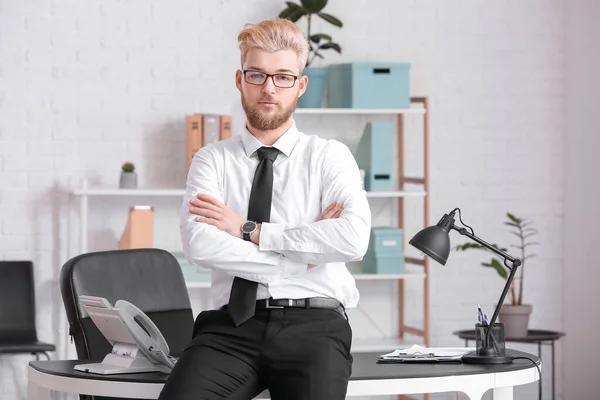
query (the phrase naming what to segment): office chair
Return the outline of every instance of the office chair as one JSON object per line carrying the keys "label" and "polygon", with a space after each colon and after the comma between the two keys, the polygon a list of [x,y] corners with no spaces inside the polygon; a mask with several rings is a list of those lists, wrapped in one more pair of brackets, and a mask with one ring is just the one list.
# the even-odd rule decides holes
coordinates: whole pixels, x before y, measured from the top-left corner
{"label": "office chair", "polygon": [[[192,337],[194,318],[186,285],[180,265],[172,254],[161,249],[147,248],[147,249],[113,250],[81,254],[69,260],[63,265],[60,275],[60,287],[69,325],[69,333],[75,345],[78,359],[101,362],[105,355],[111,351],[112,347],[95,325],[77,298],[81,295],[87,295],[104,297],[113,305],[121,299],[131,302],[147,315],[156,325],[167,341],[172,356],[179,357]],[[94,399],[107,399],[95,395]],[[89,396],[80,396],[81,399],[89,399]]]}
{"label": "office chair", "polygon": [[43,354],[50,360],[50,356],[46,353],[55,351],[55,344],[39,342],[37,337],[33,263],[29,261],[0,261],[0,354],[23,354],[28,353],[34,355],[39,359],[39,354]]}

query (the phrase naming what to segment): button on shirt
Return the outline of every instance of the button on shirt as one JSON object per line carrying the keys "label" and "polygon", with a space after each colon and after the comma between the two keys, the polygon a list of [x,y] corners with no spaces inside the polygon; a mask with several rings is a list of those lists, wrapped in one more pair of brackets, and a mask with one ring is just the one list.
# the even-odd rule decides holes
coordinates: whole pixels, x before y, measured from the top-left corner
{"label": "button on shirt", "polygon": [[[273,193],[270,223],[262,223],[259,245],[231,235],[211,225],[196,221],[197,215],[191,214],[189,201],[201,193],[214,197],[245,219],[247,215],[253,176],[259,161],[256,152],[263,145],[247,130],[226,140],[202,147],[194,156],[188,175],[186,190],[180,215],[180,230],[184,254],[191,263],[211,270],[213,304],[216,309],[228,303],[233,280],[235,276],[259,282],[257,298],[291,298],[328,297],[335,298],[348,308],[355,307],[359,299],[359,294],[353,277],[346,267],[345,262],[361,260],[367,250],[371,226],[371,213],[356,161],[346,145],[336,140],[328,140],[300,132],[294,123],[273,145],[280,153],[273,166]],[[342,203],[344,207],[340,217],[319,221],[319,216],[333,202]],[[309,269],[308,264],[318,265]]]}

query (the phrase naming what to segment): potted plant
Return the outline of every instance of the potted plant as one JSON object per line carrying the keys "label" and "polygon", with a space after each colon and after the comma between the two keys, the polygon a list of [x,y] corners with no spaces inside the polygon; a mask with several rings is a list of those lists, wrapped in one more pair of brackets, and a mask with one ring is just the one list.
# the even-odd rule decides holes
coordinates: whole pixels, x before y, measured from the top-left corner
{"label": "potted plant", "polygon": [[[517,258],[521,259],[522,263],[517,271],[509,291],[509,302],[502,304],[499,314],[499,320],[505,324],[505,337],[523,337],[527,336],[529,324],[529,320],[532,310],[532,305],[523,302],[523,289],[525,265],[527,260],[535,256],[535,254],[529,253],[529,247],[540,244],[530,240],[539,232],[533,227],[531,222],[517,217],[510,213],[507,213],[507,220],[504,224],[508,226],[511,234],[515,235],[518,239],[518,243],[510,246],[518,249],[520,253]],[[509,269],[504,265],[504,261],[493,253],[494,255],[489,262],[481,262],[482,266],[495,269],[499,276],[505,279],[508,277]],[[455,250],[459,251],[463,251],[471,249],[478,249],[489,250],[477,243],[466,243],[456,247]],[[506,249],[493,245],[493,246],[506,252]]]}
{"label": "potted plant", "polygon": [[307,28],[306,35],[309,46],[309,51],[304,73],[308,77],[309,81],[307,89],[298,101],[298,107],[305,108],[317,108],[321,107],[325,88],[328,70],[326,66],[317,67],[313,65],[317,58],[324,59],[322,52],[326,50],[333,50],[341,54],[341,46],[333,41],[330,35],[322,33],[312,33],[312,20],[315,15],[333,25],[341,28],[343,25],[339,19],[329,14],[322,12],[327,4],[327,0],[300,0],[300,4],[295,3],[290,1],[286,1],[287,7],[279,14],[279,18],[288,19],[295,23],[303,17],[307,18]]}
{"label": "potted plant", "polygon": [[120,181],[119,188],[137,188],[137,175],[135,171],[135,167],[133,163],[129,162],[125,162],[122,166],[122,169],[120,177]]}

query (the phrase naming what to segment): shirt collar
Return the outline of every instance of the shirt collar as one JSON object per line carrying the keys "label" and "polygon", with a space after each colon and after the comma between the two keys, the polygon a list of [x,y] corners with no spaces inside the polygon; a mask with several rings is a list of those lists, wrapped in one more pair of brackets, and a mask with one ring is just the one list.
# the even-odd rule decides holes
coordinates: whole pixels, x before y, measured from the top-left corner
{"label": "shirt collar", "polygon": [[[299,138],[299,132],[293,119],[290,128],[272,145],[287,157],[289,157]],[[252,135],[246,127],[243,131],[241,135],[242,142],[247,156],[250,157],[260,148],[264,146],[254,135]]]}

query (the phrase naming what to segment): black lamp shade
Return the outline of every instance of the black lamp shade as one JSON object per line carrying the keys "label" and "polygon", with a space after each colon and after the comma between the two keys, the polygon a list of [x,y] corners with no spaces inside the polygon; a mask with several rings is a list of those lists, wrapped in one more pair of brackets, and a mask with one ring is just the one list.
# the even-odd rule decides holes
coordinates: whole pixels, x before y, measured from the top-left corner
{"label": "black lamp shade", "polygon": [[450,251],[450,240],[448,232],[443,229],[439,226],[435,225],[423,229],[414,236],[408,243],[413,246],[442,265],[446,264]]}
{"label": "black lamp shade", "polygon": [[413,246],[442,265],[446,264],[450,251],[450,243],[449,232],[454,226],[454,210],[449,215],[445,214],[435,226],[430,226],[418,232],[408,243]]}

